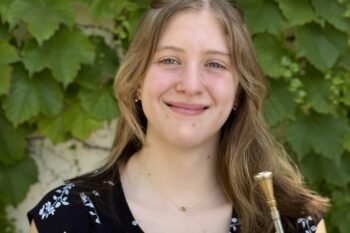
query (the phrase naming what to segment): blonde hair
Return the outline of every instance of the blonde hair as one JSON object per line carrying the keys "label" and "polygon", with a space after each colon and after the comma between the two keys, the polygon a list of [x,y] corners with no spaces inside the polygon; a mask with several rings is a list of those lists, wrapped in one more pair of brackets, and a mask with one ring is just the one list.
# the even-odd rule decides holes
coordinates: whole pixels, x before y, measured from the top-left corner
{"label": "blonde hair", "polygon": [[[115,171],[117,166],[123,166],[134,153],[143,147],[147,123],[140,104],[134,101],[138,88],[142,82],[156,48],[161,33],[173,15],[180,11],[187,9],[200,10],[206,7],[214,13],[227,35],[228,46],[232,55],[231,60],[239,75],[239,107],[237,111],[233,111],[221,130],[221,139],[219,144],[217,168],[218,176],[221,186],[227,197],[233,204],[234,208],[240,217],[243,232],[271,232],[273,225],[262,194],[253,179],[253,175],[261,171],[269,170],[274,173],[274,183],[276,195],[281,214],[287,218],[294,218],[309,214],[320,216],[326,211],[328,200],[314,194],[303,185],[301,177],[288,159],[283,149],[273,138],[267,129],[262,116],[262,108],[266,93],[266,82],[258,63],[249,34],[240,11],[232,2],[225,0],[160,0],[151,2],[151,8],[146,12],[137,28],[132,42],[116,77],[115,84],[115,90],[121,114],[118,120],[116,135],[111,154],[105,166],[98,173],[102,174],[109,171]],[[118,172],[113,172],[116,177]]]}

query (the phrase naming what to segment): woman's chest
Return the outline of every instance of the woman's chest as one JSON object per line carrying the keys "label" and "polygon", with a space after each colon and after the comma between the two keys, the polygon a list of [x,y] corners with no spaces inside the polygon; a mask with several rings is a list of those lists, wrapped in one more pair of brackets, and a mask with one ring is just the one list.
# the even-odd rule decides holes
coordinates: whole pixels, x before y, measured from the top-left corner
{"label": "woman's chest", "polygon": [[130,206],[135,220],[139,227],[145,233],[165,233],[163,232],[172,233],[221,233],[219,232],[225,233],[230,232],[231,226],[235,221],[232,217],[232,205],[227,205],[215,208],[194,210],[180,211],[182,210],[164,210],[144,207],[135,205],[137,206]]}

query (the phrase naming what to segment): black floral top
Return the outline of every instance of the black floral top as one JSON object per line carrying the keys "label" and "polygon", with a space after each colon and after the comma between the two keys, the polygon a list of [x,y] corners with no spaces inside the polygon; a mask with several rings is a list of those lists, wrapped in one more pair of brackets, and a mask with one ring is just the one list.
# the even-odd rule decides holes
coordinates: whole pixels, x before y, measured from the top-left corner
{"label": "black floral top", "polygon": [[[104,198],[105,193],[98,192],[93,190],[88,192],[80,190],[74,183],[68,183],[51,191],[31,210],[27,214],[30,222],[34,219],[37,228],[40,233],[130,233],[144,233],[138,224],[137,220],[133,217],[128,205],[120,182],[115,184],[111,181],[103,182],[115,190],[115,199],[117,216],[114,218],[104,211],[98,209],[97,203]],[[316,220],[309,216],[298,218],[295,223],[298,228],[298,232],[292,232],[285,229],[286,233],[315,233],[317,224],[321,220]],[[240,232],[240,221],[234,210],[230,225],[229,233],[233,233]]]}

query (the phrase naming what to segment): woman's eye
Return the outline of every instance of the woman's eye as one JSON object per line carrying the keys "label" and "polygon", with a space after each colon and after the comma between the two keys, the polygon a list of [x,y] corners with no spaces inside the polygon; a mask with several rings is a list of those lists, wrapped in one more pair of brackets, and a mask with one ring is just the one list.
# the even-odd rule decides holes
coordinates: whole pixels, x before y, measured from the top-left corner
{"label": "woman's eye", "polygon": [[174,64],[178,64],[180,63],[176,60],[171,58],[168,58],[161,60],[160,63],[163,64],[169,65]]}
{"label": "woman's eye", "polygon": [[222,65],[219,63],[215,62],[211,62],[209,63],[205,66],[217,69],[223,69],[226,67]]}

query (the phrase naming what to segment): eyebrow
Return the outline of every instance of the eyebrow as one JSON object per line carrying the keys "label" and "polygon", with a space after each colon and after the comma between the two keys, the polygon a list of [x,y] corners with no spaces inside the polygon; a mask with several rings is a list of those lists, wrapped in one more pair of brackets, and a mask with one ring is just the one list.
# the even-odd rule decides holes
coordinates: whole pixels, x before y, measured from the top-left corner
{"label": "eyebrow", "polygon": [[[185,51],[184,49],[174,46],[166,45],[168,46],[161,46],[156,49],[157,52],[164,50],[171,50],[178,51],[184,53]],[[205,51],[204,54],[216,54],[225,56],[229,56],[230,58],[230,53],[225,52],[213,49],[212,49]]]}

